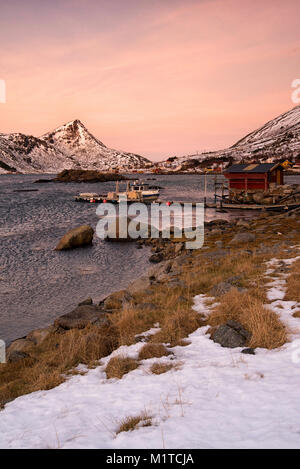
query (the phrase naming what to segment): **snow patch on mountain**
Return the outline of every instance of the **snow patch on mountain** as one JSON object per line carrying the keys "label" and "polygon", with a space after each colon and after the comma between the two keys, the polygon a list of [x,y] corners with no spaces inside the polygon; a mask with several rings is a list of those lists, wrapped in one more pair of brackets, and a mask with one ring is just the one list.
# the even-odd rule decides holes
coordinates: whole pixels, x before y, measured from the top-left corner
{"label": "snow patch on mountain", "polygon": [[20,133],[6,134],[0,134],[0,173],[14,172],[31,173],[39,173],[43,172],[56,173],[64,169],[94,169],[108,171],[116,169],[124,171],[141,168],[150,163],[147,159],[137,154],[120,151],[108,148],[99,140],[94,137],[78,119],[76,119],[38,138]]}

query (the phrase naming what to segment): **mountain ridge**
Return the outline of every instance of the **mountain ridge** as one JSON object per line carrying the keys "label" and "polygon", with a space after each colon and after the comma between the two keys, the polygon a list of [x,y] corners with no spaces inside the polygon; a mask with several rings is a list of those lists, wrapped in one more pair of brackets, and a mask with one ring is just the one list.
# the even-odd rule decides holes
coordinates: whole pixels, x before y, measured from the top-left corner
{"label": "mountain ridge", "polygon": [[300,156],[300,104],[274,118],[248,134],[226,149],[201,153],[201,154],[170,158],[173,162],[169,163],[173,166],[186,165],[193,159],[195,166],[213,163],[217,164],[221,162],[230,164],[234,162],[238,163],[243,161],[250,162],[254,160],[257,162],[276,162],[285,159],[289,159],[294,160]]}
{"label": "mountain ridge", "polygon": [[120,170],[125,171],[143,167],[151,162],[143,156],[133,153],[115,150],[107,147],[104,143],[92,135],[79,119],[75,119],[39,137],[36,137],[20,133],[0,134],[0,173],[14,172],[29,173],[56,173],[64,169],[94,169],[106,171],[115,170]]}

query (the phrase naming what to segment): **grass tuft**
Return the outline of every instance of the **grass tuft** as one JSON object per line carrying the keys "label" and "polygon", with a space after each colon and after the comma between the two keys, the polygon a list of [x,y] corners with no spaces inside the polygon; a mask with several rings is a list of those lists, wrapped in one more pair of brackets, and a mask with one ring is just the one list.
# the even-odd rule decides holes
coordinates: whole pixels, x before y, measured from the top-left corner
{"label": "grass tuft", "polygon": [[159,375],[167,372],[173,368],[173,364],[170,363],[170,364],[158,362],[154,362],[150,368],[151,373]]}
{"label": "grass tuft", "polygon": [[208,318],[208,324],[212,326],[213,330],[218,326],[225,323],[229,320],[234,320],[238,322],[247,330],[251,333],[251,337],[247,345],[254,348],[258,347],[272,349],[282,346],[287,340],[287,331],[285,326],[280,320],[277,314],[265,307],[259,296],[255,297],[253,294],[245,293],[240,293],[237,289],[233,289],[219,299],[219,303],[216,307],[210,314]]}
{"label": "grass tuft", "polygon": [[152,342],[145,344],[142,348],[139,353],[139,359],[142,360],[153,358],[159,358],[164,356],[168,356],[170,353],[164,345],[160,343],[150,343]]}
{"label": "grass tuft", "polygon": [[123,432],[133,431],[139,427],[144,427],[151,426],[152,424],[152,417],[145,412],[141,414],[136,416],[128,416],[123,419],[122,419],[116,432],[116,434]]}
{"label": "grass tuft", "polygon": [[123,356],[117,356],[110,359],[106,367],[105,371],[108,379],[112,378],[116,378],[120,379],[126,374],[132,371],[138,367],[138,362],[135,360],[129,357]]}

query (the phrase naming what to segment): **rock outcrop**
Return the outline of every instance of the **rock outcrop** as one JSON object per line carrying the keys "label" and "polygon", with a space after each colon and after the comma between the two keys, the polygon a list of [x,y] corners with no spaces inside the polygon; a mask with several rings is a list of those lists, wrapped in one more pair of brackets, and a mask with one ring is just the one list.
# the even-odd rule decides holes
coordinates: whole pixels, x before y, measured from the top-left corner
{"label": "rock outcrop", "polygon": [[61,239],[57,245],[55,249],[57,251],[76,248],[92,244],[93,239],[94,231],[92,227],[88,225],[82,225],[67,232]]}

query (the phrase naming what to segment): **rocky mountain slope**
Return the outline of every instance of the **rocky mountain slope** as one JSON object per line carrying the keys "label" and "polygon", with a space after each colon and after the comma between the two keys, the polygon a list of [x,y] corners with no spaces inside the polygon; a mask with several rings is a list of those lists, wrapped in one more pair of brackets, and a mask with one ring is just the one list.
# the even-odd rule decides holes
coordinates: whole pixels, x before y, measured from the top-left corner
{"label": "rocky mountain slope", "polygon": [[46,172],[51,173],[55,173],[65,169],[94,169],[107,171],[117,169],[124,171],[140,168],[150,163],[147,159],[139,155],[116,150],[108,148],[100,141],[93,136],[79,120],[74,120],[38,138],[19,133],[9,134],[0,134],[0,173],[12,172],[33,173]]}
{"label": "rocky mountain slope", "polygon": [[300,154],[300,106],[296,106],[288,112],[284,113],[268,122],[258,129],[252,132],[227,149],[213,152],[208,152],[197,155],[191,155],[170,160],[172,165],[187,164],[192,160],[196,166],[197,162],[204,165],[215,162],[218,163],[222,161],[231,163],[245,161],[275,162],[284,159],[295,160]]}

